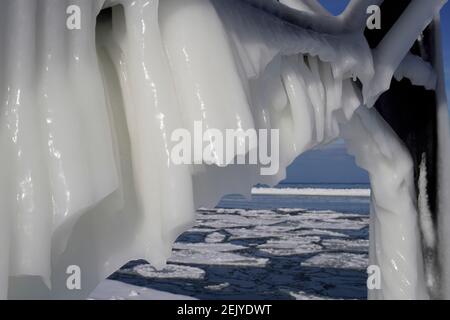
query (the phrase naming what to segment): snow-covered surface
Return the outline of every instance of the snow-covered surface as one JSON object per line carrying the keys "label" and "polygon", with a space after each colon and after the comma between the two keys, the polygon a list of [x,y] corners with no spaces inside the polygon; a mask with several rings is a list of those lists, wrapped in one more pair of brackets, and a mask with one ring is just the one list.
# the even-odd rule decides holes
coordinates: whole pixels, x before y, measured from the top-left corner
{"label": "snow-covered surface", "polygon": [[252,189],[252,195],[290,195],[313,196],[337,196],[370,197],[370,189],[330,189],[308,188],[265,188],[260,187]]}
{"label": "snow-covered surface", "polygon": [[89,299],[96,300],[194,300],[191,298],[186,296],[178,295],[147,288],[126,284],[122,282],[111,280],[104,280],[91,294]]}
{"label": "snow-covered surface", "polygon": [[171,264],[165,266],[163,270],[157,270],[153,267],[147,264],[145,265],[140,265],[127,269],[123,269],[119,272],[126,274],[139,276],[147,278],[162,278],[169,279],[173,278],[182,279],[203,279],[205,275],[204,270],[198,268],[181,265],[177,265]]}
{"label": "snow-covered surface", "polygon": [[367,254],[341,253],[326,253],[324,254],[319,254],[303,262],[301,266],[314,267],[320,267],[324,268],[328,267],[330,268],[345,269],[362,269],[367,268]]}
{"label": "snow-covered surface", "polygon": [[[419,168],[418,191],[418,203],[419,223],[422,234],[422,244],[424,248],[424,251],[432,252],[436,252],[438,239],[435,225],[429,205],[428,188],[426,158],[425,154],[423,154],[421,163]],[[438,290],[437,267],[438,264],[436,260],[438,258],[434,255],[424,256],[424,264],[425,280],[430,292],[434,296],[438,296]]]}

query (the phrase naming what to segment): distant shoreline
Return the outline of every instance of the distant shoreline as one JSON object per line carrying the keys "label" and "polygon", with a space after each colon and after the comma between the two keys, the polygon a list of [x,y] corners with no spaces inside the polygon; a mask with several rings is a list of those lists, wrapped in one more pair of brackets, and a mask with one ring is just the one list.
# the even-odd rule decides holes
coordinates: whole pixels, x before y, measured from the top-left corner
{"label": "distant shoreline", "polygon": [[364,189],[360,188],[354,189],[342,189],[320,188],[289,188],[291,187],[283,188],[275,188],[257,187],[253,187],[252,190],[252,195],[288,195],[311,196],[317,196],[340,197],[370,197],[371,193],[371,189]]}

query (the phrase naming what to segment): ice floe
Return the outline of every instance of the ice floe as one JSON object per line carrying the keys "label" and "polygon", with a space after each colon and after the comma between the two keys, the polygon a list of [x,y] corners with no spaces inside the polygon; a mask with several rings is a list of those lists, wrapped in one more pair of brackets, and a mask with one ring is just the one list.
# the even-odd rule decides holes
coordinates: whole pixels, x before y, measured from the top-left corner
{"label": "ice floe", "polygon": [[[365,268],[368,264],[368,232],[369,216],[364,214],[342,213],[328,211],[322,212],[313,212],[299,208],[293,209],[262,210],[258,220],[258,210],[230,209],[217,208],[213,209],[202,208],[198,213],[197,224],[176,242],[173,256],[166,267],[159,272],[146,263],[137,261],[126,266],[113,275],[113,279],[164,291],[205,299],[235,298],[312,299],[336,299],[347,298],[358,299],[366,297],[364,288],[366,276]],[[211,223],[216,220],[228,223]]]}

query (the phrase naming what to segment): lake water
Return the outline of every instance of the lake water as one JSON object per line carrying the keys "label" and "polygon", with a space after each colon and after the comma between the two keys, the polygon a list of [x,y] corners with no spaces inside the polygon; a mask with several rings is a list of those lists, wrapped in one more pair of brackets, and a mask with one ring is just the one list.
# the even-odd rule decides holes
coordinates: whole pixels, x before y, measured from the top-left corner
{"label": "lake water", "polygon": [[[181,236],[175,244],[172,257],[163,271],[156,271],[144,261],[132,261],[110,278],[130,284],[201,299],[366,299],[366,270],[368,262],[368,249],[369,197],[290,196],[278,195],[253,195],[250,200],[234,194],[223,198],[216,208],[204,208],[199,210],[196,226]],[[369,185],[338,185],[284,184],[277,188],[352,189],[368,189]]]}

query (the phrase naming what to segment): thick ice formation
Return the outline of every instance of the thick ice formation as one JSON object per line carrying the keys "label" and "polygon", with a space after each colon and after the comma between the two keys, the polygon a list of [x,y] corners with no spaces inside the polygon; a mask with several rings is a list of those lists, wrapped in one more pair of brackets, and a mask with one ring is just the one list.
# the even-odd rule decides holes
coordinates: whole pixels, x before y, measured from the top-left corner
{"label": "thick ice formation", "polygon": [[[305,0],[275,2],[254,0],[94,0],[1,0],[0,23],[0,94],[2,106],[0,121],[0,141],[2,152],[0,171],[0,297],[78,298],[87,296],[99,282],[130,260],[144,258],[156,266],[162,266],[170,255],[173,241],[194,222],[195,207],[212,205],[227,193],[248,193],[256,182],[275,184],[284,177],[284,170],[300,153],[344,136],[361,166],[370,172],[372,183],[371,260],[382,268],[383,288],[371,296],[375,298],[429,298],[435,287],[426,283],[430,278],[422,253],[422,237],[411,156],[395,133],[372,106],[383,92],[388,90],[393,76],[399,80],[406,77],[413,83],[438,91],[441,193],[450,177],[443,160],[450,158],[445,93],[439,55],[430,63],[408,53],[417,38],[433,19],[445,1],[414,0],[376,49],[372,50],[363,34],[367,6],[375,1],[354,0],[340,17],[333,17],[315,1]],[[194,122],[201,120],[207,128],[228,129],[280,129],[280,173],[272,177],[260,177],[258,166],[240,166],[174,165],[169,156],[174,143],[169,137],[175,129],[184,128],[193,133]],[[66,288],[67,268],[77,264],[82,270],[82,289],[71,291]],[[66,30],[66,9],[70,4],[81,7],[81,30]],[[447,244],[448,214],[441,214],[440,235]],[[448,264],[450,255],[440,250],[441,260]],[[450,282],[447,271],[439,275],[446,285]],[[450,204],[441,202],[439,212],[445,213]]]}

